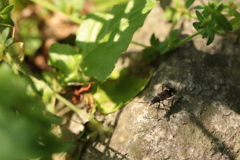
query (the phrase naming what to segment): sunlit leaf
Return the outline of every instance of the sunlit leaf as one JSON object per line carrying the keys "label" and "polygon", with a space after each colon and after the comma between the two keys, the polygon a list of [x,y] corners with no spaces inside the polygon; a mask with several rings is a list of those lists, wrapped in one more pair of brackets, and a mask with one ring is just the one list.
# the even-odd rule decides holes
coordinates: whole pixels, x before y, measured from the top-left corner
{"label": "sunlit leaf", "polygon": [[56,43],[52,44],[49,50],[49,60],[48,64],[55,67],[61,72],[65,74],[71,73],[74,69],[78,67],[79,64],[81,59],[81,55],[76,52],[75,48],[74,48],[69,45],[65,44],[61,44]]}
{"label": "sunlit leaf", "polygon": [[83,55],[83,60],[80,67],[84,70],[85,75],[94,77],[103,82],[110,74],[114,68],[120,53],[126,50],[131,40],[134,33],[138,28],[142,26],[145,19],[148,14],[152,8],[156,4],[156,0],[151,0],[141,1],[131,0],[127,3],[115,6],[113,8],[109,13],[98,13],[87,16],[85,21],[81,25],[77,33],[77,37],[76,41],[79,48]]}

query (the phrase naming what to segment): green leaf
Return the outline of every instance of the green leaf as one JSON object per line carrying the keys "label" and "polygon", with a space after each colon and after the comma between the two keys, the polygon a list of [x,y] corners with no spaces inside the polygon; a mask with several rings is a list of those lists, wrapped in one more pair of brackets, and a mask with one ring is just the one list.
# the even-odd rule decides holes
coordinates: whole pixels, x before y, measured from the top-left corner
{"label": "green leaf", "polygon": [[5,15],[10,13],[14,6],[15,5],[10,5],[6,7],[0,12],[0,15]]}
{"label": "green leaf", "polygon": [[213,42],[214,38],[214,34],[212,35],[210,35],[212,36],[208,38],[207,45],[209,45]]}
{"label": "green leaf", "polygon": [[207,32],[205,32],[202,34],[202,38],[208,38],[208,36]]}
{"label": "green leaf", "polygon": [[156,3],[156,0],[148,0],[144,1],[130,0],[128,3],[114,6],[112,10],[108,13],[98,13],[90,15],[87,15],[86,19],[81,25],[77,32],[77,37],[76,42],[79,48],[83,55],[83,60],[80,66],[84,70],[85,75],[94,77],[103,82],[110,74],[114,68],[120,53],[126,50],[131,40],[134,33],[138,28],[142,26],[145,19],[148,14]]}
{"label": "green leaf", "polygon": [[240,13],[237,11],[233,9],[231,9],[230,12],[234,17],[240,19]]}
{"label": "green leaf", "polygon": [[215,16],[216,20],[218,23],[219,24],[224,28],[228,30],[232,30],[232,26],[231,25],[228,21],[225,16],[220,13],[216,13],[215,15],[214,13],[214,18]]}
{"label": "green leaf", "polygon": [[199,26],[200,22],[194,22],[193,25],[196,30],[199,30]]}
{"label": "green leaf", "polygon": [[203,5],[199,5],[195,7],[193,8],[195,9],[204,9],[204,6]]}
{"label": "green leaf", "polygon": [[65,44],[61,44],[55,43],[53,44],[52,44],[49,50],[49,59],[48,64],[55,67],[62,73],[67,75],[68,74],[75,70],[78,66],[81,60],[81,56],[74,48],[69,45]]}
{"label": "green leaf", "polygon": [[156,46],[159,42],[158,38],[154,35],[156,34],[152,34],[151,39],[150,37],[150,42],[151,46]]}
{"label": "green leaf", "polygon": [[231,25],[232,23],[233,30],[237,30],[240,29],[240,22],[238,18],[234,18],[230,20]]}
{"label": "green leaf", "polygon": [[208,26],[206,26],[206,30],[205,30],[209,38],[213,38],[214,37],[214,33],[212,29]]}
{"label": "green leaf", "polygon": [[178,29],[174,29],[176,30],[172,30],[170,34],[169,39],[170,40],[176,39],[176,37],[178,33]]}
{"label": "green leaf", "polygon": [[[152,73],[145,78],[143,77],[131,75],[128,68],[123,68],[125,69],[115,69],[109,78],[110,78],[108,83],[108,81],[106,81],[99,86],[93,96],[97,101],[99,105],[99,109],[102,113],[107,114],[114,112],[121,108],[123,106],[135,96],[142,90],[143,90],[149,81],[152,74]],[[149,74],[148,70],[146,73]]]}
{"label": "green leaf", "polygon": [[196,10],[196,13],[197,17],[201,23],[202,22],[206,20],[205,19],[200,12]]}
{"label": "green leaf", "polygon": [[8,28],[7,26],[2,32],[0,36],[0,41],[4,43],[8,37],[10,30],[9,26]]}
{"label": "green leaf", "polygon": [[185,5],[186,8],[188,8],[192,5],[195,0],[186,0]]}
{"label": "green leaf", "polygon": [[12,38],[10,38],[6,40],[4,44],[6,48],[7,47],[8,47],[13,43],[14,39]]}

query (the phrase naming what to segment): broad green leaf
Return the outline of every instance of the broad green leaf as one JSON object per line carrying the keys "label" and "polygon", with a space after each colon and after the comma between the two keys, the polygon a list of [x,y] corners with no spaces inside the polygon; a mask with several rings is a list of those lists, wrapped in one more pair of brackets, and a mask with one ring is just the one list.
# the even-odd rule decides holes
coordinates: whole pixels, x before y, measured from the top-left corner
{"label": "broad green leaf", "polygon": [[94,95],[94,97],[97,101],[98,102],[100,111],[105,114],[111,113],[118,110],[119,109],[123,106],[135,96],[142,90],[143,90],[148,82],[149,82],[151,75],[147,76],[146,78],[129,74],[129,70],[126,68],[122,69],[115,69],[109,78],[109,81],[106,81],[99,86],[98,87]]}
{"label": "broad green leaf", "polygon": [[10,13],[14,6],[15,5],[10,5],[6,7],[0,12],[0,15],[5,15]]}
{"label": "broad green leaf", "polygon": [[120,53],[126,50],[131,40],[134,33],[138,28],[142,26],[145,19],[148,14],[156,3],[156,0],[147,0],[141,1],[135,0],[131,0],[127,3],[123,4],[114,6],[109,13],[99,13],[87,15],[86,19],[81,25],[77,32],[76,42],[80,50],[83,55],[83,60],[80,66],[84,70],[85,75],[97,78],[98,80],[103,81],[108,77],[114,68]]}

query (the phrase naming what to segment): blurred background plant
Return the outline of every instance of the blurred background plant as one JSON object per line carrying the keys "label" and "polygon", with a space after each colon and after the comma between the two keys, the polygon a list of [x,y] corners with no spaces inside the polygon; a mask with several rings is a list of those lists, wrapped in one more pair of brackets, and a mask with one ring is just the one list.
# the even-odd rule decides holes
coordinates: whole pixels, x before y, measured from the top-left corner
{"label": "blurred background plant", "polygon": [[[142,90],[149,80],[150,76],[142,77],[133,75],[128,68],[114,68],[120,54],[126,50],[135,31],[143,25],[144,20],[156,2],[152,0],[143,1],[125,0],[110,1],[96,0],[67,0],[50,0],[5,0],[0,2],[0,25],[1,29],[0,40],[0,73],[2,77],[0,81],[1,97],[0,108],[2,112],[0,135],[1,144],[0,159],[45,158],[51,157],[54,153],[65,152],[63,158],[69,157],[78,159],[81,150],[74,151],[78,148],[84,149],[85,143],[98,137],[104,139],[105,134],[112,132],[113,128],[97,120],[95,115],[112,113],[119,109]],[[66,127],[75,121],[78,127]],[[128,92],[124,89],[128,87]],[[16,150],[15,154],[10,154]]]}

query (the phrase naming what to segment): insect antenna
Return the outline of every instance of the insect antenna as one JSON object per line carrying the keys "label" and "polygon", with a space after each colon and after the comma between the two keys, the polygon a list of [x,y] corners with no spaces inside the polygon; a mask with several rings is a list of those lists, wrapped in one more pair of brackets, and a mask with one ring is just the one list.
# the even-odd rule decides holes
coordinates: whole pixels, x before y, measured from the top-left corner
{"label": "insect antenna", "polygon": [[141,103],[149,103],[149,101],[134,101],[132,102]]}

